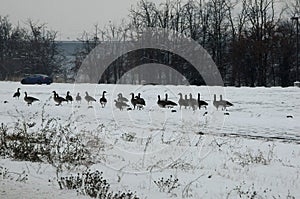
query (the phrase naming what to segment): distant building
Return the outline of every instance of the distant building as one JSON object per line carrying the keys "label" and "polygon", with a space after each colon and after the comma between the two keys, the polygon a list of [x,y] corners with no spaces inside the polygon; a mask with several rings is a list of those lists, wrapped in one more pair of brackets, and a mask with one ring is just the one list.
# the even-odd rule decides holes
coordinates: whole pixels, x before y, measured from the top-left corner
{"label": "distant building", "polygon": [[63,79],[60,81],[70,81],[74,80],[74,76],[75,76],[74,72],[72,72],[72,68],[76,67],[75,66],[75,58],[76,51],[78,51],[83,45],[83,43],[79,41],[57,41],[58,49],[60,50],[62,54],[65,58],[65,62],[63,65],[63,69],[62,67],[63,74],[60,76],[54,77],[57,79]]}

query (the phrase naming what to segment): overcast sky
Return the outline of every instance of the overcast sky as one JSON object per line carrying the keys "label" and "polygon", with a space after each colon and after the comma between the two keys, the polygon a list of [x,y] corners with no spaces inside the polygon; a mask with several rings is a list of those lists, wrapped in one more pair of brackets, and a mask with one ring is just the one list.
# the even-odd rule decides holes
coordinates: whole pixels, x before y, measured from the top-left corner
{"label": "overcast sky", "polygon": [[[4,16],[8,15],[11,22],[15,25],[17,24],[24,25],[27,20],[30,19],[34,20],[35,22],[46,23],[48,28],[59,32],[57,40],[75,40],[81,36],[84,31],[91,32],[94,30],[94,25],[98,23],[100,28],[109,23],[109,21],[115,24],[119,24],[123,18],[127,18],[131,5],[135,5],[140,0],[0,0],[0,15]],[[150,0],[153,2],[158,3],[165,2],[165,0]],[[278,0],[284,2],[288,2],[291,0]]]}
{"label": "overcast sky", "polygon": [[[46,23],[48,28],[55,30],[59,32],[58,38],[63,40],[67,39],[71,40],[75,40],[85,31],[91,32],[95,24],[99,24],[101,28],[110,21],[115,24],[119,24],[122,18],[126,18],[129,12],[128,11],[132,5],[136,5],[137,0],[0,0],[0,15],[4,16],[8,15],[11,22],[15,25],[19,23],[24,25],[27,19],[31,19],[42,23]],[[152,0],[152,2],[164,2],[164,0]]]}

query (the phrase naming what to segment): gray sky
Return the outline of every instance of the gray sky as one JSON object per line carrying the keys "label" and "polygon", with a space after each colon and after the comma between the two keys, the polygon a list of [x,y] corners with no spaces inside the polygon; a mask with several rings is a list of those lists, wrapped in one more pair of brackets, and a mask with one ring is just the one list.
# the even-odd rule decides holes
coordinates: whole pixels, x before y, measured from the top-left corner
{"label": "gray sky", "polygon": [[[119,24],[122,18],[126,18],[129,12],[128,11],[132,5],[136,5],[137,0],[0,0],[0,15],[4,16],[8,15],[11,22],[16,25],[17,24],[24,25],[27,19],[31,19],[42,23],[46,23],[48,28],[55,30],[59,32],[58,39],[67,39],[74,40],[81,35],[83,31],[91,32],[95,24],[99,24],[101,28],[110,21],[115,24]],[[152,2],[164,2],[164,0],[152,0]]]}
{"label": "gray sky", "polygon": [[[139,0],[0,0],[0,15],[3,16],[8,15],[11,22],[16,25],[17,24],[24,25],[27,20],[30,19],[34,20],[35,22],[46,23],[48,28],[60,32],[57,39],[62,40],[75,40],[82,35],[83,31],[92,32],[95,24],[99,24],[100,28],[109,23],[109,21],[115,24],[119,24],[123,18],[127,17],[129,13],[128,11],[132,5],[136,5]],[[165,0],[151,0],[151,2],[158,3],[165,2]],[[288,2],[291,0],[278,0],[282,2]]]}

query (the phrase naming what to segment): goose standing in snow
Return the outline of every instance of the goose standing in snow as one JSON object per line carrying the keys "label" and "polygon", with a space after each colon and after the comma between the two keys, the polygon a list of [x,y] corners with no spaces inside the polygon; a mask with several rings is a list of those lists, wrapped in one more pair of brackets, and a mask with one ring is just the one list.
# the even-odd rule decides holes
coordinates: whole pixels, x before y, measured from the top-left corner
{"label": "goose standing in snow", "polygon": [[73,97],[71,96],[69,91],[67,91],[67,93],[66,98],[65,98],[68,103],[70,100],[71,104],[73,101]]}
{"label": "goose standing in snow", "polygon": [[82,99],[80,95],[80,93],[77,93],[76,99],[75,97],[77,103],[80,102],[81,104],[81,99]]}
{"label": "goose standing in snow", "polygon": [[223,107],[223,108],[225,111],[227,107],[230,107],[234,105],[230,102],[226,100],[224,100],[222,99],[222,95],[220,95],[220,102]]}
{"label": "goose standing in snow", "polygon": [[34,97],[28,96],[27,97],[27,92],[23,92],[25,93],[24,101],[29,105],[27,106],[32,105],[33,102],[38,101],[40,100]]}
{"label": "goose standing in snow", "polygon": [[62,102],[67,101],[65,98],[59,96],[56,92],[57,91],[53,91],[54,96],[53,97],[54,101],[58,104],[55,105],[57,106],[61,105]]}
{"label": "goose standing in snow", "polygon": [[131,99],[131,103],[133,106],[135,110],[135,108],[138,102],[136,98],[134,97],[134,93],[130,93],[131,97],[132,95]]}
{"label": "goose standing in snow", "polygon": [[165,94],[165,104],[167,105],[164,105],[168,108],[174,108],[172,107],[177,106],[177,103],[174,102],[170,100],[168,100],[168,94]]}
{"label": "goose standing in snow", "polygon": [[166,106],[166,101],[162,100],[161,101],[160,95],[158,95],[158,99],[157,103],[160,108],[165,108]]}
{"label": "goose standing in snow", "polygon": [[200,110],[202,106],[206,108],[204,109],[207,109],[208,103],[202,100],[201,99],[200,93],[198,93],[198,106]]}
{"label": "goose standing in snow", "polygon": [[100,103],[102,107],[103,108],[104,108],[107,102],[107,99],[105,97],[105,93],[108,93],[105,91],[103,91],[102,97],[100,99]]}
{"label": "goose standing in snow", "polygon": [[85,95],[85,99],[88,103],[89,105],[89,103],[94,101],[95,103],[96,101],[96,99],[95,99],[91,96],[87,93],[89,92],[85,92],[86,96]]}
{"label": "goose standing in snow", "polygon": [[[183,99],[183,97],[182,93],[177,94],[181,97],[180,98],[178,102],[179,106],[180,106],[180,110],[183,105],[185,108],[188,106],[188,101],[186,100],[188,99]],[[187,96],[185,97],[187,98]]]}
{"label": "goose standing in snow", "polygon": [[19,100],[20,94],[20,88],[18,88],[16,92],[13,94],[13,98],[16,98],[16,96]]}
{"label": "goose standing in snow", "polygon": [[214,97],[213,104],[217,109],[217,111],[220,105],[221,107],[221,102],[216,100],[216,94],[214,94]]}
{"label": "goose standing in snow", "polygon": [[144,106],[146,106],[145,100],[142,98],[141,99],[141,95],[139,92],[138,95],[136,97],[137,103],[137,107],[139,110],[143,109]]}
{"label": "goose standing in snow", "polygon": [[185,109],[189,106],[189,100],[187,95],[185,95],[185,100],[184,98],[185,101],[185,105],[184,103]]}
{"label": "goose standing in snow", "polygon": [[194,112],[196,108],[197,105],[198,107],[198,102],[194,97],[193,99],[191,92],[189,96],[190,96],[190,98],[188,102],[189,106],[193,109]]}
{"label": "goose standing in snow", "polygon": [[115,104],[115,105],[118,109],[122,110],[127,107],[129,107],[129,105],[125,102],[128,102],[128,99],[124,97],[123,97],[122,93],[120,93],[116,96],[118,96],[117,100],[114,100]]}

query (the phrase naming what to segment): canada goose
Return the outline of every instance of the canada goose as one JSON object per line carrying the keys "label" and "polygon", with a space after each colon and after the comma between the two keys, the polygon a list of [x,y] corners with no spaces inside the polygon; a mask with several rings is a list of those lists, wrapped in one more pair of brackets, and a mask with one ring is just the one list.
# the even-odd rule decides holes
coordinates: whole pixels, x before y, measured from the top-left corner
{"label": "canada goose", "polygon": [[14,92],[13,98],[16,98],[16,96],[19,100],[20,94],[20,89],[19,87],[15,93]]}
{"label": "canada goose", "polygon": [[66,98],[65,98],[68,103],[70,100],[71,104],[73,101],[73,97],[71,96],[69,91],[67,91],[67,93]]}
{"label": "canada goose", "polygon": [[135,110],[135,108],[138,102],[136,98],[135,100],[134,93],[130,93],[131,97],[132,95],[131,99],[131,103],[133,106]]}
{"label": "canada goose", "polygon": [[57,106],[62,105],[60,104],[64,101],[68,101],[64,98],[59,96],[56,92],[57,91],[53,91],[54,97],[53,96],[54,101],[58,104],[56,104]]}
{"label": "canada goose", "polygon": [[185,109],[189,106],[189,105],[188,101],[189,102],[188,96],[187,98],[187,95],[185,95],[185,100],[184,98],[185,101],[185,105],[184,103]]}
{"label": "canada goose", "polygon": [[129,107],[129,105],[122,101],[114,100],[115,104],[115,105],[118,109],[123,110],[123,108],[128,107]]}
{"label": "canada goose", "polygon": [[180,110],[182,106],[185,106],[185,109],[188,105],[188,101],[185,99],[183,99],[182,95],[183,97],[182,93],[177,94],[181,97],[180,98],[178,102],[178,103],[180,107]]}
{"label": "canada goose", "polygon": [[85,95],[85,99],[88,103],[89,105],[89,103],[94,101],[95,103],[96,101],[93,97],[88,94],[88,92],[85,92],[86,96]]}
{"label": "canada goose", "polygon": [[176,103],[172,101],[168,100],[168,94],[165,94],[165,101],[166,105],[164,105],[168,108],[174,108],[172,107],[177,106],[177,103]]}
{"label": "canada goose", "polygon": [[75,99],[76,99],[76,102],[80,102],[81,104],[81,99],[82,99],[79,92],[78,94],[77,92],[77,95]]}
{"label": "canada goose", "polygon": [[204,108],[207,109],[208,103],[200,99],[201,97],[199,92],[198,95],[198,106],[200,110],[202,106],[206,107]]}
{"label": "canada goose", "polygon": [[189,102],[188,100],[189,105],[193,110],[194,111],[195,111],[197,104],[198,106],[198,101],[192,97],[192,96],[191,92],[189,95],[190,97]]}
{"label": "canada goose", "polygon": [[222,99],[222,95],[220,95],[220,101],[224,109],[226,110],[227,107],[229,107],[233,106],[233,104],[226,100],[224,100]]}
{"label": "canada goose", "polygon": [[123,102],[128,102],[129,100],[125,97],[123,97],[122,93],[119,93],[118,96],[118,101]]}
{"label": "canada goose", "polygon": [[102,106],[102,108],[104,108],[107,102],[107,99],[105,97],[105,93],[108,93],[105,91],[103,91],[102,97],[100,99],[100,103]]}
{"label": "canada goose", "polygon": [[32,105],[33,102],[38,101],[39,101],[39,99],[29,96],[27,96],[27,92],[25,92],[25,94],[24,101],[29,105],[27,106]]}
{"label": "canada goose", "polygon": [[221,107],[221,105],[220,101],[217,101],[216,98],[216,94],[214,94],[214,97],[213,104],[217,109],[217,111],[220,105]]}
{"label": "canada goose", "polygon": [[143,108],[145,106],[146,106],[145,100],[142,98],[141,99],[141,95],[139,92],[138,95],[136,97],[137,102],[137,106],[139,110]]}
{"label": "canada goose", "polygon": [[166,101],[162,100],[161,101],[160,95],[158,95],[158,99],[157,103],[160,108],[165,108],[166,106]]}

